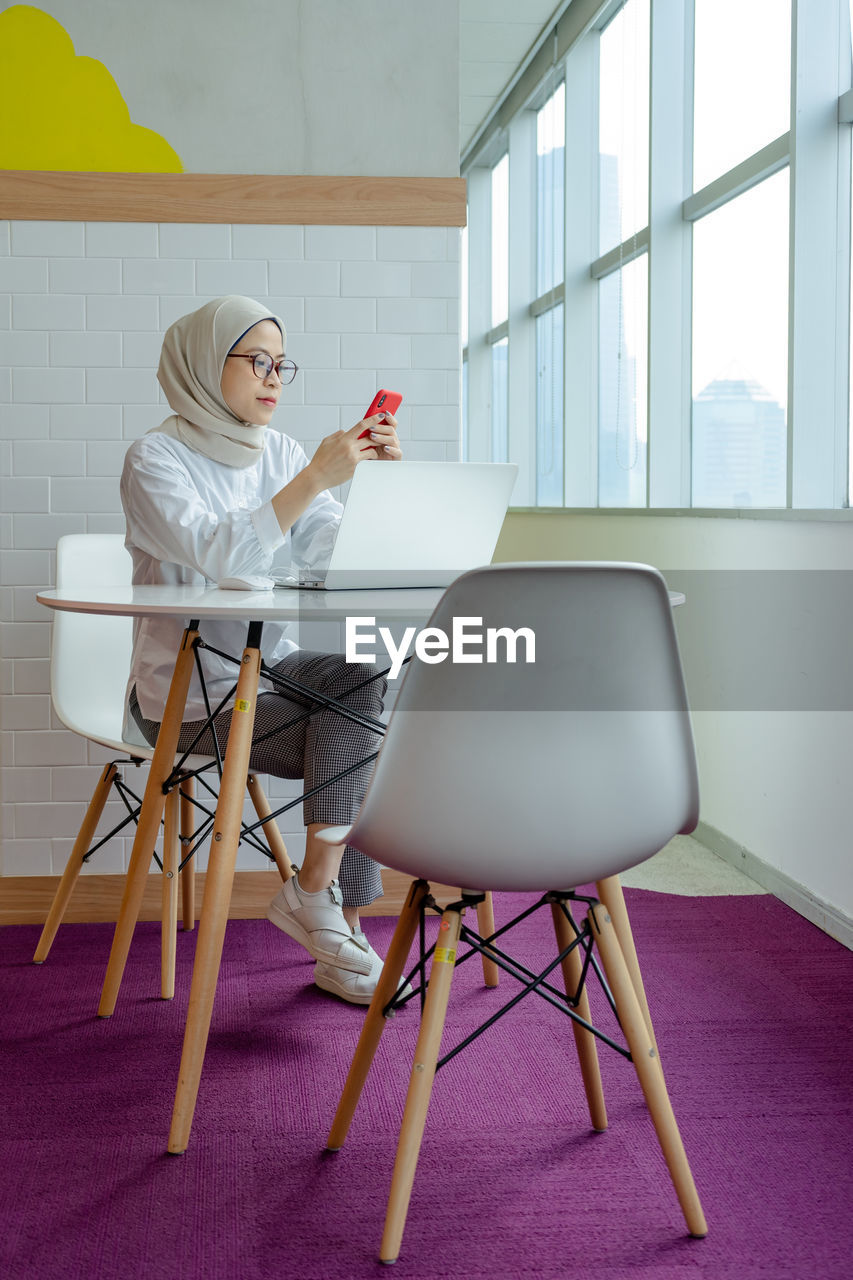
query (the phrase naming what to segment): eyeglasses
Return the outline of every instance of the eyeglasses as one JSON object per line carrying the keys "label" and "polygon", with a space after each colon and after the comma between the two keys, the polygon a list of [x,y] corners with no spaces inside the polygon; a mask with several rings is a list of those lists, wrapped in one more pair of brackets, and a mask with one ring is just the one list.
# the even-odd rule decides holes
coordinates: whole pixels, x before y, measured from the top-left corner
{"label": "eyeglasses", "polygon": [[248,354],[236,353],[229,353],[226,358],[241,358],[252,362],[254,374],[259,379],[263,380],[269,377],[274,369],[283,386],[292,382],[298,370],[298,366],[291,359],[283,358],[274,361],[272,357],[265,353]]}

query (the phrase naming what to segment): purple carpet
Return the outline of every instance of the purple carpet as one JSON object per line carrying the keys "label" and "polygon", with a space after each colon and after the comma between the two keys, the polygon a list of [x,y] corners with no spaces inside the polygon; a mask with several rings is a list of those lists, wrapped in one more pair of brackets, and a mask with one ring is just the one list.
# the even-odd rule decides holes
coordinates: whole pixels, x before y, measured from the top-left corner
{"label": "purple carpet", "polygon": [[[600,1053],[611,1128],[603,1135],[590,1134],[569,1023],[533,997],[438,1073],[396,1277],[647,1277],[654,1280],[845,1279],[853,1273],[853,1038],[850,953],[769,896],[687,898],[628,890],[628,899],[668,1085],[710,1228],[706,1240],[689,1240],[630,1064],[604,1048]],[[168,1004],[158,998],[158,926],[139,925],[115,1016],[103,1022],[94,1016],[112,932],[110,925],[65,925],[45,966],[29,963],[40,930],[19,925],[0,932],[2,1146],[0,1150],[0,1274],[7,1280],[267,1280],[271,1277],[328,1280],[384,1274],[376,1261],[390,1171],[417,1023],[412,1007],[390,1020],[346,1147],[333,1157],[322,1150],[363,1014],[312,987],[310,959],[266,921],[234,921],[230,925],[191,1144],[182,1158],[165,1155],[195,935],[179,935],[178,996]],[[476,960],[459,968],[455,979],[445,1045],[516,990],[511,979],[487,991]],[[549,915],[521,926],[514,950],[532,961],[545,953]],[[386,948],[394,921],[368,918],[367,932],[379,950]],[[497,895],[498,923],[518,897]]]}

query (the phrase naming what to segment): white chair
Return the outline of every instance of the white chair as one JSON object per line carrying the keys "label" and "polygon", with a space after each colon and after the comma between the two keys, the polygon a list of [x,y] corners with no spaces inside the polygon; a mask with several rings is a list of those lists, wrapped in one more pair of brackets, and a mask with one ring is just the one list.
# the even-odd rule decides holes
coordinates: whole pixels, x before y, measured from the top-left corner
{"label": "white chair", "polygon": [[[606,1041],[633,1061],[691,1235],[703,1236],[707,1228],[664,1082],[638,969],[632,977],[624,952],[633,950],[626,918],[614,920],[603,898],[612,893],[620,872],[655,854],[674,834],[694,829],[698,815],[698,785],[687,702],[666,586],[656,570],[636,564],[495,565],[460,576],[443,596],[429,624],[452,636],[454,618],[481,619],[483,628],[527,628],[535,634],[535,662],[525,661],[525,641],[519,637],[515,662],[412,662],[395,705],[367,795],[352,828],[330,828],[323,834],[331,844],[346,839],[384,864],[415,877],[362,1032],[327,1144],[331,1151],[342,1146],[366,1078],[408,954],[425,909],[441,910],[438,942],[409,976],[413,981],[432,954],[430,975],[399,1139],[380,1258],[392,1263],[399,1253],[434,1077],[439,1065],[438,1054],[459,942],[471,944],[460,961],[485,950],[508,974],[571,1016],[593,1129],[608,1125],[595,1044],[604,1035],[592,1025],[587,987],[599,987],[616,1012],[628,1047]],[[538,906],[549,906],[557,941],[553,963],[540,975],[533,974],[501,949],[509,924],[484,939],[462,923],[466,909],[478,903],[486,889],[542,893]],[[431,900],[429,881],[471,886],[442,910]],[[566,994],[548,984],[547,975],[560,966]],[[579,896],[574,890],[592,881],[599,897]],[[570,909],[575,901],[586,915],[577,924]],[[524,1071],[523,1058],[512,1063],[513,1072]]]}
{"label": "white chair", "polygon": [[[51,650],[51,698],[56,715],[67,728],[118,756],[106,765],[94,790],[33,957],[38,965],[46,959],[84,863],[100,846],[135,819],[141,801],[126,783],[120,766],[139,766],[152,758],[154,749],[125,742],[122,737],[125,694],[132,649],[132,618],[54,611]],[[179,873],[182,889],[184,930],[194,928],[194,852],[206,832],[206,822],[197,828],[195,815],[200,812],[209,820],[210,810],[194,797],[195,775],[213,796],[217,793],[204,778],[204,772],[215,774],[216,762],[212,757],[192,755],[181,761],[181,774],[166,800],[162,865],[163,886],[161,992],[164,999],[174,996],[175,954]],[[122,535],[90,534],[62,536],[57,545],[56,586],[67,589],[129,585],[133,566]],[[273,858],[284,879],[293,872],[283,841],[257,777],[250,774],[246,784]],[[123,798],[128,816],[93,846],[92,842],[106,802],[113,791]]]}

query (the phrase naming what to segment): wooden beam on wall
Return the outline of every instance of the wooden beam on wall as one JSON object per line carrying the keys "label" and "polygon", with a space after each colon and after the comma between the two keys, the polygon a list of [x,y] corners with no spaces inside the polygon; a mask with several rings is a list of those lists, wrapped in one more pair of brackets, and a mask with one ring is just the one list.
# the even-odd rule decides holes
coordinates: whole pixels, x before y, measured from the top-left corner
{"label": "wooden beam on wall", "polygon": [[466,219],[466,186],[463,178],[170,174],[24,171],[0,170],[0,218],[22,220],[173,222],[240,224],[464,226]]}

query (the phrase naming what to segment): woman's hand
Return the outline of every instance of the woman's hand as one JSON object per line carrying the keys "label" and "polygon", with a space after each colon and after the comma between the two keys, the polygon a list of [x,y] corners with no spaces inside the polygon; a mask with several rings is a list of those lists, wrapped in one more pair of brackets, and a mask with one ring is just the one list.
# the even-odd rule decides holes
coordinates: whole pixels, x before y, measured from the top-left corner
{"label": "woman's hand", "polygon": [[[339,431],[323,439],[315,452],[308,469],[317,479],[321,490],[339,485],[350,480],[358,463],[369,459],[395,460],[403,457],[396,431],[396,421],[389,413],[385,422],[379,422],[380,414],[360,421],[347,431]],[[366,429],[369,433],[363,441],[358,438]]]}
{"label": "woman's hand", "polygon": [[367,452],[363,452],[357,437],[364,424],[360,423],[346,431],[338,431],[324,438],[317,448],[306,470],[314,476],[319,491],[345,483],[351,479],[356,466],[363,458],[376,456],[376,451],[372,448]]}
{"label": "woman's hand", "polygon": [[357,425],[362,429],[369,428],[369,438],[373,444],[376,457],[380,460],[398,460],[402,458],[402,449],[396,431],[397,423],[395,418],[389,413],[370,416]]}
{"label": "woman's hand", "polygon": [[[272,506],[281,528],[285,534],[321,492],[350,480],[357,465],[367,459],[397,460],[403,456],[396,432],[397,421],[389,413],[381,423],[379,414],[362,420],[346,431],[338,431],[322,440],[309,464],[273,497]],[[367,431],[363,439],[358,438]]]}

